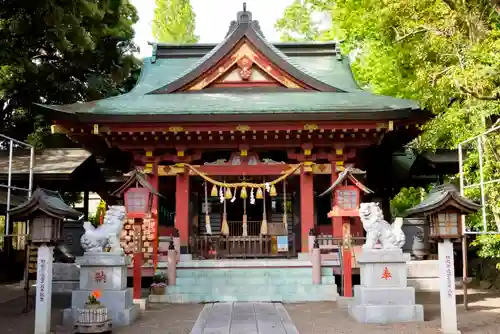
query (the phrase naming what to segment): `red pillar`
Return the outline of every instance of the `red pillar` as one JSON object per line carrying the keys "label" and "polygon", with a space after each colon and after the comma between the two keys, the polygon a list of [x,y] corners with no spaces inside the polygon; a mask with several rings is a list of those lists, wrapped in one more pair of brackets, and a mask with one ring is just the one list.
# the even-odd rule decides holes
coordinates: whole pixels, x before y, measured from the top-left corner
{"label": "red pillar", "polygon": [[179,230],[180,242],[181,250],[186,248],[188,246],[189,230],[189,174],[187,170],[185,170],[184,173],[180,173],[176,175],[176,204],[175,227]]}
{"label": "red pillar", "polygon": [[313,174],[310,172],[306,172],[304,166],[301,167],[300,182],[300,201],[301,223],[301,252],[308,252],[308,237],[310,229],[314,227],[314,203],[313,180]]}

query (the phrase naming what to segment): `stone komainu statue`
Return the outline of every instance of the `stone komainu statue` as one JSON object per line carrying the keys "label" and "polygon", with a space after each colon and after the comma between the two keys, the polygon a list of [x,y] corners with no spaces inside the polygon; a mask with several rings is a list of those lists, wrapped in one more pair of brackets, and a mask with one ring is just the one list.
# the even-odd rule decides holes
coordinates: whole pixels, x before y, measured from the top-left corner
{"label": "stone komainu statue", "polygon": [[120,234],[123,227],[126,213],[126,210],[124,206],[110,206],[105,214],[103,224],[96,228],[89,222],[84,222],[84,227],[85,231],[80,240],[83,249],[87,252],[103,252],[105,247],[109,247],[111,253],[123,253],[123,250],[120,245]]}
{"label": "stone komainu statue", "polygon": [[401,249],[405,242],[405,235],[402,230],[403,218],[396,218],[395,222],[391,225],[386,220],[385,222],[382,211],[378,204],[373,202],[369,203],[360,203],[359,214],[363,227],[367,233],[366,236],[366,241],[362,248],[370,249],[379,248],[375,246],[379,240],[382,249]]}

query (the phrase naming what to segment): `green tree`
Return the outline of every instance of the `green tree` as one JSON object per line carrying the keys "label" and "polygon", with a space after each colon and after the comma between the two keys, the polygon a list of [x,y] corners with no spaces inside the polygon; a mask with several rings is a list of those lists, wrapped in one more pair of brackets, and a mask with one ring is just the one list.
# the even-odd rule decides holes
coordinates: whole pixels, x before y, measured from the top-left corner
{"label": "green tree", "polygon": [[196,17],[189,0],[155,0],[156,6],[154,12],[154,16],[152,28],[153,35],[158,42],[177,44],[188,44],[198,42],[199,37],[194,34],[195,28],[195,21]]}
{"label": "green tree", "polygon": [[[418,100],[422,107],[433,111],[437,116],[424,127],[424,133],[410,145],[414,149],[456,148],[459,142],[483,132],[500,113],[500,9],[498,0],[384,0],[380,1],[364,0],[298,0],[286,10],[283,18],[276,23],[285,40],[343,40],[343,51],[354,56],[353,71],[360,84],[376,93]],[[483,141],[485,179],[500,178],[500,135],[493,134]],[[500,227],[500,184],[488,184],[486,188],[488,224],[490,228]],[[481,256],[500,258],[500,237],[482,236],[475,239]],[[469,146],[465,173],[468,183],[477,183],[479,179],[477,146]],[[331,17],[331,26],[322,30],[312,21],[311,15],[315,12],[325,13]],[[482,223],[479,214],[468,218],[470,228],[478,228]],[[479,201],[479,189],[471,189],[465,194]]]}
{"label": "green tree", "polygon": [[138,19],[135,8],[126,0],[76,0],[72,1],[60,0],[21,1],[8,0],[1,3],[0,10],[0,102],[1,132],[24,141],[28,136],[30,141],[38,146],[50,143],[53,138],[48,136],[47,121],[33,105],[33,103],[64,104],[93,100],[122,93],[126,89],[130,87],[131,74],[139,69],[139,61],[132,55],[136,48],[132,42],[134,33],[132,26]]}

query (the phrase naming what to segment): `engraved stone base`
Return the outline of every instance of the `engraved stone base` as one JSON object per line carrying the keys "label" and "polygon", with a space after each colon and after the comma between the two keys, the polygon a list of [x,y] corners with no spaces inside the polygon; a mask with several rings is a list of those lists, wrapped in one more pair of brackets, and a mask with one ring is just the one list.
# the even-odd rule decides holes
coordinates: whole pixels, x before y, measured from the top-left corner
{"label": "engraved stone base", "polygon": [[108,313],[113,327],[118,327],[130,325],[135,321],[139,314],[140,309],[138,305],[133,305],[133,294],[132,289],[126,287],[127,273],[127,266],[130,262],[129,258],[120,254],[106,253],[85,253],[84,256],[76,259],[76,263],[80,265],[80,285],[79,289],[72,292],[72,299],[71,308],[65,309],[63,316],[63,323],[67,325],[73,325],[77,314],[77,309],[83,309],[92,291],[97,290],[101,292],[100,302],[108,309]]}
{"label": "engraved stone base", "polygon": [[403,254],[401,250],[375,250],[369,249],[362,252],[358,257],[358,262],[360,267],[361,279],[361,285],[354,287],[354,299],[349,306],[349,314],[357,321],[361,323],[367,323],[384,324],[402,322],[410,322],[423,321],[423,305],[415,305],[415,289],[412,287],[407,287],[407,267],[406,263],[409,259],[409,254]]}

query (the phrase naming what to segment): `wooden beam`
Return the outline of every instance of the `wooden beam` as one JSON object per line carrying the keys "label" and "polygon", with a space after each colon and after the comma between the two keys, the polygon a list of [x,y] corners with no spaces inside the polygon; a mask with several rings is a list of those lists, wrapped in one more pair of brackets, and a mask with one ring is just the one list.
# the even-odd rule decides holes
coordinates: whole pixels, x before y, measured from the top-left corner
{"label": "wooden beam", "polygon": [[[218,131],[229,132],[241,132],[241,129],[247,129],[243,132],[258,132],[267,130],[270,131],[290,131],[305,130],[310,128],[310,122],[251,122],[243,123],[226,122],[215,125],[208,123],[182,123],[173,125],[160,123],[156,124],[139,123],[131,124],[109,124],[101,128],[101,132],[114,133],[120,132],[124,134],[129,132],[138,133],[147,133],[164,134],[176,132],[184,132],[195,133],[210,132],[214,133]],[[345,129],[350,130],[359,129],[357,131],[389,129],[389,122],[376,122],[372,121],[362,122],[339,122],[316,122],[317,129],[315,131],[342,131]]]}
{"label": "wooden beam", "polygon": [[[238,149],[240,145],[248,144],[251,149],[261,149],[259,148],[270,149],[297,148],[303,143],[303,140],[290,138],[291,139],[265,140],[239,140],[235,138],[234,140],[214,140],[210,141],[204,140],[199,141],[183,142],[186,145],[187,149],[204,150],[231,149]],[[178,144],[175,140],[169,141],[141,141],[137,140],[133,141],[125,140],[120,141],[115,139],[110,141],[112,145],[123,150],[151,150],[163,148],[164,149],[174,149]],[[376,144],[378,135],[377,137],[344,140],[345,147],[365,147]],[[332,139],[327,138],[313,140],[314,147],[332,147]]]}

